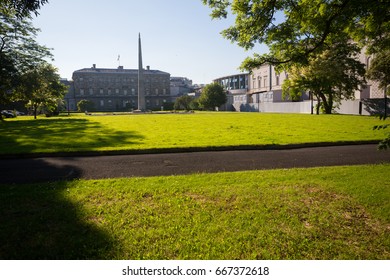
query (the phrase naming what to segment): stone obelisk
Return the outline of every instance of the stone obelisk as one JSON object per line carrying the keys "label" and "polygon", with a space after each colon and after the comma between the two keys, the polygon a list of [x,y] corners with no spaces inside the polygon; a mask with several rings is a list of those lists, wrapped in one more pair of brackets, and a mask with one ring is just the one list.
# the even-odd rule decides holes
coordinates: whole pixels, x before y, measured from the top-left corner
{"label": "stone obelisk", "polygon": [[142,62],[142,56],[141,41],[141,37],[139,32],[139,36],[138,57],[139,55],[138,60],[139,65],[138,68],[138,110],[143,112],[146,110],[145,99],[144,80],[144,74]]}

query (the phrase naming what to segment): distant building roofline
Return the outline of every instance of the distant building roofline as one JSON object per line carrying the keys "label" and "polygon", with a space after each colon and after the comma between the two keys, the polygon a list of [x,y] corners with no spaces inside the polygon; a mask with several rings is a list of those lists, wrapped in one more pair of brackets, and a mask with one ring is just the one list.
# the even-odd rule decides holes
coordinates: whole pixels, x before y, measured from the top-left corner
{"label": "distant building roofline", "polygon": [[[124,66],[120,66],[117,68],[97,68],[95,64],[94,64],[92,68],[85,68],[77,70],[76,70],[72,73],[97,73],[116,74],[120,73],[125,74],[134,74],[138,73],[138,69],[126,69],[122,67]],[[161,74],[170,75],[170,73],[158,70],[153,70],[149,68],[145,69],[144,70],[144,74]]]}

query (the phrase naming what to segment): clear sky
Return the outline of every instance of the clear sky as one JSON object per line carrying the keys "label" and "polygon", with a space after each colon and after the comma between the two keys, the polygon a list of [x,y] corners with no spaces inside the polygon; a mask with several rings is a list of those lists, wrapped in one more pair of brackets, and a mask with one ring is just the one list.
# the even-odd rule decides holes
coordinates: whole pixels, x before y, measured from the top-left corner
{"label": "clear sky", "polygon": [[173,76],[180,76],[189,78],[195,83],[210,83],[213,79],[224,76],[239,73],[238,67],[247,56],[251,56],[254,51],[263,53],[267,50],[260,48],[248,52],[222,37],[221,31],[233,24],[234,19],[220,20],[212,20],[209,15],[211,11],[209,7],[203,5],[201,0],[110,0],[51,0],[41,8],[39,16],[33,19],[33,25],[41,29],[37,39],[39,43],[53,49],[54,64],[59,70],[61,77],[71,79],[73,71],[84,68],[90,67],[94,64],[101,68],[116,68],[119,64],[128,69],[136,69],[138,65],[138,33],[141,33],[143,57],[143,65],[169,73]]}

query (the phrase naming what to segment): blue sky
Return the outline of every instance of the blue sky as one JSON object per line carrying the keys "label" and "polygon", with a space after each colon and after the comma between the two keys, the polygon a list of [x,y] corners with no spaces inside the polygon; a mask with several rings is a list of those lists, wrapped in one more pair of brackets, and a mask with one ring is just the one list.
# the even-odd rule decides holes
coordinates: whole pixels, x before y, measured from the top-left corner
{"label": "blue sky", "polygon": [[[194,83],[210,83],[213,79],[227,75],[238,73],[238,68],[243,59],[252,55],[253,51],[246,51],[222,37],[220,32],[234,23],[234,18],[223,20],[212,20],[209,15],[211,11],[208,7],[203,5],[202,0],[67,0],[49,0],[49,3],[42,7],[39,16],[33,19],[33,25],[41,29],[37,39],[40,44],[53,48],[54,60],[53,64],[59,69],[61,77],[71,79],[73,71],[83,68],[90,67],[94,64],[103,68],[118,68],[118,55],[120,55],[120,64],[126,68],[138,68],[138,32],[142,33],[143,65],[169,73],[173,76],[181,76],[192,79]],[[259,46],[255,51],[262,53],[267,50]]]}

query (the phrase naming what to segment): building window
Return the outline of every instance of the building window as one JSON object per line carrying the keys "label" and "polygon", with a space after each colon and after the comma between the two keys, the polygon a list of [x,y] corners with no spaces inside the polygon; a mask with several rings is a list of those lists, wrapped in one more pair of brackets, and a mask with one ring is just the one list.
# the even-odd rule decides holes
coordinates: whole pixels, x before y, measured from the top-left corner
{"label": "building window", "polygon": [[[166,89],[163,89],[163,95],[166,95],[167,94]],[[165,101],[164,100],[164,102],[165,102]]]}
{"label": "building window", "polygon": [[128,93],[128,91],[126,90],[124,90],[124,95],[127,95]]}
{"label": "building window", "polygon": [[115,92],[117,94],[119,94],[119,89],[116,89]]}
{"label": "building window", "polygon": [[265,76],[264,77],[264,87],[267,87],[267,78],[269,77]]}
{"label": "building window", "polygon": [[258,88],[259,88],[263,87],[261,85],[261,81],[262,79],[259,75],[258,80]]}
{"label": "building window", "polygon": [[111,89],[108,89],[108,93],[107,91],[108,95],[111,95],[112,91]]}
{"label": "building window", "polygon": [[[158,95],[159,91],[158,89],[155,89],[155,94]],[[157,103],[157,105],[158,105],[158,104]]]}
{"label": "building window", "polygon": [[93,88],[89,89],[89,94],[92,95],[93,95],[93,89],[91,89]]}
{"label": "building window", "polygon": [[100,100],[100,106],[103,107],[104,105],[104,100]]}
{"label": "building window", "polygon": [[135,89],[133,87],[131,90],[131,94],[134,95],[135,95]]}
{"label": "building window", "polygon": [[84,89],[80,89],[80,95],[84,95]]}
{"label": "building window", "polygon": [[276,85],[279,86],[280,82],[279,75],[276,75]]}
{"label": "building window", "polygon": [[99,92],[101,93],[99,94],[101,94],[105,93],[104,92],[103,88],[102,90],[101,88]]}

